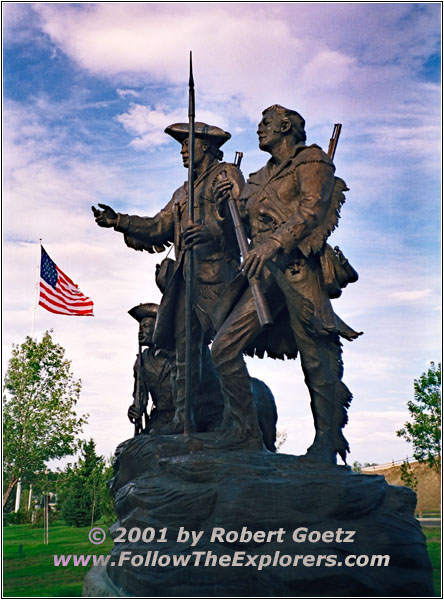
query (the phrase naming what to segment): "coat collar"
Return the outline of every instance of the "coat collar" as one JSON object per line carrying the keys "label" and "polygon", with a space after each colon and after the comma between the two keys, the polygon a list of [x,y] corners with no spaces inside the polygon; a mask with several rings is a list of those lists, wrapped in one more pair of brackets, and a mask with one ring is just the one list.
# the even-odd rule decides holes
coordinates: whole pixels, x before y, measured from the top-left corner
{"label": "coat collar", "polygon": [[250,174],[248,181],[248,183],[252,183],[258,185],[264,185],[275,178],[282,173],[282,171],[291,165],[297,155],[307,147],[304,142],[299,142],[296,146],[292,155],[277,168],[275,166],[273,158],[269,159],[264,167],[255,173]]}
{"label": "coat collar", "polygon": [[[222,164],[218,160],[214,160],[204,172],[199,175],[194,181],[194,188],[195,188],[210,174],[218,167]],[[184,184],[185,190],[187,190],[188,184],[187,180]]]}

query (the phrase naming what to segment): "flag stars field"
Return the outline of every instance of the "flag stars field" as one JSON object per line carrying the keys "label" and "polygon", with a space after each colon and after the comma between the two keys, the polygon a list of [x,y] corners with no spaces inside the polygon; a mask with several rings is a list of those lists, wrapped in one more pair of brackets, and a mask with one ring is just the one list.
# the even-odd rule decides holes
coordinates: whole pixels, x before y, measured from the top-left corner
{"label": "flag stars field", "polygon": [[41,245],[41,271],[40,288],[39,305],[52,313],[76,316],[93,316],[93,304],[92,300],[84,295],[76,284],[65,274],[57,266],[52,260]]}

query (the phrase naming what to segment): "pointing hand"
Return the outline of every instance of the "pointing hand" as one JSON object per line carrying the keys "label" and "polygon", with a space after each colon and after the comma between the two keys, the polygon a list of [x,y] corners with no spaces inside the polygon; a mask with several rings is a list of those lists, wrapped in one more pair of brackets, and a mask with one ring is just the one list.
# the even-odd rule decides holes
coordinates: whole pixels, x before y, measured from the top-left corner
{"label": "pointing hand", "polygon": [[91,208],[95,218],[96,223],[101,227],[109,228],[110,227],[114,227],[117,223],[117,214],[110,206],[103,204],[99,203],[98,206],[104,210],[96,209],[93,205]]}

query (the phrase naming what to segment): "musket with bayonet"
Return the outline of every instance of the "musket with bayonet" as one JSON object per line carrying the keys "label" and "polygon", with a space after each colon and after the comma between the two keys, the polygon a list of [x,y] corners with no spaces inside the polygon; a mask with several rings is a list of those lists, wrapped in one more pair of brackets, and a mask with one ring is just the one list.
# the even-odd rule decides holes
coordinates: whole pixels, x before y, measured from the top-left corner
{"label": "musket with bayonet", "polygon": [[[185,320],[186,351],[185,356],[185,395],[184,418],[184,435],[189,435],[189,433],[195,429],[192,402],[192,326],[193,300],[194,258],[194,251],[192,247],[186,248],[186,287]],[[187,205],[188,226],[194,223],[194,164],[195,142],[195,102],[194,83],[192,65],[192,53],[190,50],[189,87],[189,94],[188,113],[189,121],[188,152],[189,160],[188,164]]]}

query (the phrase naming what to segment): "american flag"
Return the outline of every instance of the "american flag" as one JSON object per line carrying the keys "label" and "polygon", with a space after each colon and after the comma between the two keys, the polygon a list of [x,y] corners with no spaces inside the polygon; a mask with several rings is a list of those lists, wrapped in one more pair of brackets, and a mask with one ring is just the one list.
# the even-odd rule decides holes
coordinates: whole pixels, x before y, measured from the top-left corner
{"label": "american flag", "polygon": [[39,305],[52,313],[79,316],[93,316],[93,303],[91,299],[86,297],[72,280],[62,272],[52,260],[41,245],[40,287]]}

